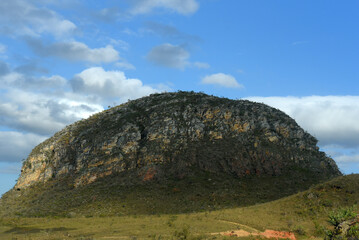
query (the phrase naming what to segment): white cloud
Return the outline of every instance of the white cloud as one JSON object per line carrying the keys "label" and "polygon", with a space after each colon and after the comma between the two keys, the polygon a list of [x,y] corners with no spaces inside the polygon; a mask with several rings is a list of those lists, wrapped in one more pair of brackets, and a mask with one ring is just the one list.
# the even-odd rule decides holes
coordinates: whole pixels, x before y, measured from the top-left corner
{"label": "white cloud", "polygon": [[216,74],[208,75],[203,78],[202,79],[201,83],[204,84],[211,84],[229,88],[242,88],[243,86],[237,82],[235,78],[233,76],[226,74],[222,73],[218,73]]}
{"label": "white cloud", "polygon": [[37,36],[44,33],[49,33],[57,37],[62,37],[73,33],[76,29],[76,25],[72,22],[66,19],[64,19],[52,10],[48,9],[42,5],[37,7],[35,1],[19,0],[12,0],[10,1],[2,1],[0,5],[0,33],[11,35],[20,35]]}
{"label": "white cloud", "polygon": [[23,133],[11,131],[4,131],[0,133],[0,162],[19,162],[23,159],[27,158],[27,156],[31,151],[33,147],[46,139],[46,137],[40,136],[35,134],[27,133]]}
{"label": "white cloud", "polygon": [[75,96],[69,92],[70,88],[66,79],[57,75],[46,77],[45,76],[39,77],[28,76],[15,72],[10,72],[0,77],[1,86],[0,90],[2,93],[0,97],[0,126],[4,126],[13,129],[43,135],[47,135],[52,134],[67,125],[79,119],[87,117],[95,112],[103,110],[103,106],[96,104],[92,104],[87,102],[86,96]]}
{"label": "white cloud", "polygon": [[32,92],[28,92],[18,89],[10,89],[1,97],[0,108],[0,125],[21,131],[24,131],[41,135],[50,135],[60,130],[68,124],[97,112],[103,110],[103,106],[96,104],[91,104],[86,102],[82,102],[78,100],[72,100],[63,96],[59,96],[48,94]]}
{"label": "white cloud", "polygon": [[359,147],[359,125],[358,121],[359,117],[359,96],[309,96],[307,97],[250,97],[246,98],[253,101],[262,102],[279,109],[283,111],[296,120],[300,126],[319,139],[319,144],[324,147],[332,145],[340,146],[344,148]]}
{"label": "white cloud", "polygon": [[114,49],[112,45],[107,45],[106,47],[90,49],[86,44],[79,42],[75,41],[69,42],[60,42],[54,43],[50,45],[44,45],[40,40],[27,38],[27,42],[32,49],[37,54],[41,56],[54,56],[73,61],[85,61],[94,63],[98,63],[105,62],[103,63],[114,62],[119,60],[119,53]]}
{"label": "white cloud", "polygon": [[166,43],[161,45],[153,47],[147,56],[147,60],[148,60],[153,63],[158,65],[172,68],[183,69],[188,65],[189,65],[188,59],[191,55],[185,49],[180,46],[173,45],[168,43]]}
{"label": "white cloud", "polygon": [[94,67],[85,70],[78,74],[71,80],[71,84],[74,92],[83,94],[92,95],[101,99],[120,99],[123,101],[140,97],[160,91],[149,86],[145,85],[138,79],[131,79],[126,77],[123,72],[119,71],[106,71],[100,67]]}
{"label": "white cloud", "polygon": [[348,163],[359,163],[359,154],[355,155],[344,155],[338,156],[334,159],[336,159],[336,161],[343,163],[341,162]]}
{"label": "white cloud", "polygon": [[8,72],[8,73],[3,75],[0,79],[1,83],[7,85],[14,85],[22,79],[20,78],[24,78],[25,77],[21,74],[16,72]]}
{"label": "white cloud", "polygon": [[206,69],[210,68],[210,65],[208,63],[202,62],[195,62],[194,61],[193,66],[198,68],[201,69]]}
{"label": "white cloud", "polygon": [[196,0],[138,0],[130,12],[135,15],[138,14],[143,14],[148,13],[152,11],[157,8],[170,9],[168,10],[174,11],[178,13],[186,15],[191,14],[197,11],[199,7],[199,5]]}

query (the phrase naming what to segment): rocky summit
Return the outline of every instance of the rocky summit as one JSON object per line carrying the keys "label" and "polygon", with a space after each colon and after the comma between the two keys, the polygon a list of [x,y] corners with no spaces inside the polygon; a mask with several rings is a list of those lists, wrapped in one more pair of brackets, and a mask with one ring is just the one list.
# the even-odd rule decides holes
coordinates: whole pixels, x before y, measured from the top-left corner
{"label": "rocky summit", "polygon": [[74,188],[90,184],[104,177],[120,173],[129,173],[144,182],[154,180],[164,179],[168,176],[174,176],[179,179],[184,178],[194,169],[215,173],[223,173],[240,178],[251,176],[279,176],[284,174],[305,180],[308,175],[314,176],[318,181],[341,175],[334,161],[318,150],[316,139],[305,131],[291,118],[279,110],[260,103],[256,103],[245,100],[233,100],[211,96],[202,93],[186,92],[171,93],[153,94],[109,109],[68,126],[34,148],[23,164],[20,176],[14,188],[20,191],[36,183],[71,177]]}

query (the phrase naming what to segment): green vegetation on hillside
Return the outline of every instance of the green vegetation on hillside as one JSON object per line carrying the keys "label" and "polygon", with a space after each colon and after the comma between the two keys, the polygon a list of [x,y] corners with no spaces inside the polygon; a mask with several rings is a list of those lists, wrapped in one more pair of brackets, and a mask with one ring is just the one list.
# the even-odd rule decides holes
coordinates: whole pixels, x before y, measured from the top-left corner
{"label": "green vegetation on hillside", "polygon": [[[268,229],[294,232],[297,239],[324,239],[326,230],[333,229],[328,217],[339,209],[351,207],[353,212],[358,214],[359,188],[359,173],[336,178],[325,183],[316,185],[305,191],[275,201],[253,205],[245,207],[235,207],[212,211],[206,208],[200,212],[185,213],[179,214],[174,213],[170,214],[159,213],[151,214],[139,214],[143,209],[138,211],[138,214],[130,214],[126,216],[113,216],[99,217],[97,214],[102,212],[106,206],[99,204],[88,205],[91,209],[68,213],[65,218],[56,216],[45,218],[40,218],[8,217],[1,218],[0,239],[133,239],[181,239],[179,236],[187,235],[184,239],[232,239],[228,237],[211,234],[227,231],[242,229],[250,232],[254,229],[261,231]],[[162,208],[171,206],[172,197],[166,197],[168,204]],[[93,215],[80,215],[91,211]],[[242,239],[259,239],[247,237]],[[172,195],[178,194],[175,190]],[[142,205],[137,205],[140,210]],[[166,204],[163,200],[160,204]],[[183,204],[177,207],[182,208]]]}
{"label": "green vegetation on hillside", "polygon": [[71,179],[65,179],[34,185],[20,191],[13,190],[3,195],[2,200],[2,211],[4,215],[29,217],[58,216],[66,217],[70,214],[78,216],[117,216],[147,214],[173,214],[210,211],[221,209],[248,206],[275,200],[295,193],[299,190],[304,190],[310,187],[311,183],[316,181],[314,176],[312,181],[309,174],[306,179],[296,178],[292,175],[254,177],[250,176],[242,178],[221,174],[210,173],[193,169],[192,174],[181,179],[171,177],[151,180],[146,182],[141,182],[135,173],[123,175],[112,175],[102,178],[91,184],[75,188]]}

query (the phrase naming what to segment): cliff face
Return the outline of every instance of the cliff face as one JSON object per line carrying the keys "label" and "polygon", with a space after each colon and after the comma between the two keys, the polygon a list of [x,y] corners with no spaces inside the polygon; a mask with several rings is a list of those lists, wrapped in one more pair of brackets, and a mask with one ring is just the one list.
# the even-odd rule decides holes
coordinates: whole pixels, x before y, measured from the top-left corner
{"label": "cliff face", "polygon": [[262,104],[241,100],[232,100],[195,93],[180,92],[172,93],[156,94],[126,103],[97,114],[68,126],[35,148],[24,162],[20,176],[15,187],[19,189],[25,188],[35,183],[66,177],[72,177],[74,186],[86,185],[111,174],[131,172],[144,181],[162,177],[170,174],[182,178],[194,168],[211,172],[222,172],[240,177],[251,176],[294,174],[293,176],[300,177],[308,173],[317,176],[319,180],[341,175],[334,161],[318,150],[317,140],[299,127],[295,121],[281,111]]}

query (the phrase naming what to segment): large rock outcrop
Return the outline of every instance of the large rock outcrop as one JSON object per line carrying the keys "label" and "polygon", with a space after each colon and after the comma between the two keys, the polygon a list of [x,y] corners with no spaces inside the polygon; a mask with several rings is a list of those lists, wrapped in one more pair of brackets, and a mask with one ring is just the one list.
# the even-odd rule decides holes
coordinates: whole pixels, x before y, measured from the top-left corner
{"label": "large rock outcrop", "polygon": [[263,104],[242,100],[231,100],[198,93],[178,92],[157,94],[131,101],[97,114],[68,126],[36,147],[25,161],[15,188],[20,190],[36,183],[67,177],[72,177],[74,187],[87,185],[110,174],[132,172],[143,181],[162,178],[169,174],[182,178],[194,168],[214,173],[218,172],[230,174],[239,178],[249,176],[277,176],[285,174],[295,177],[316,176],[318,181],[341,175],[334,161],[318,150],[316,139],[299,127],[295,121],[282,112]]}

